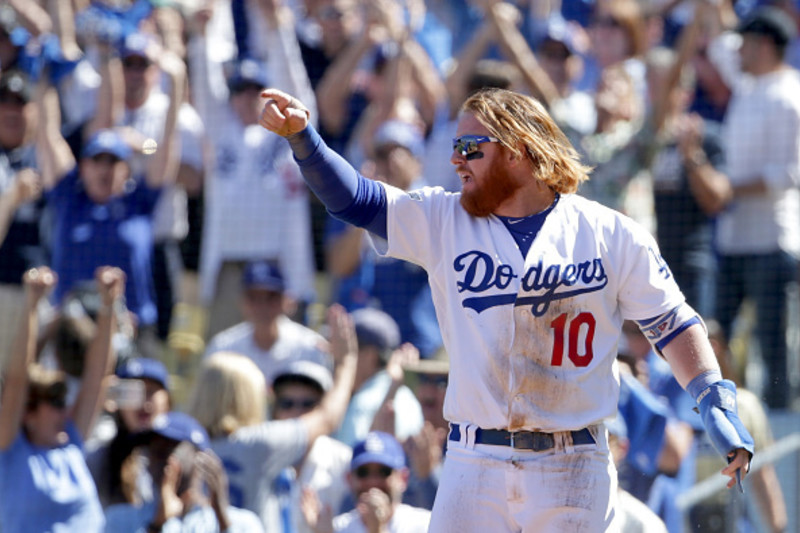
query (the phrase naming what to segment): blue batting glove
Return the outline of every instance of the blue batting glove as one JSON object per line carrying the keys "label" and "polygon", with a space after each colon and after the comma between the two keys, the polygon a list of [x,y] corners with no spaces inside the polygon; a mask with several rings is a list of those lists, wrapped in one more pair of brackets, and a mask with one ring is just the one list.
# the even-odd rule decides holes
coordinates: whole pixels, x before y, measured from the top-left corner
{"label": "blue batting glove", "polygon": [[737,413],[736,392],[736,385],[731,380],[721,380],[711,384],[700,393],[697,397],[700,413],[707,432],[715,448],[727,459],[729,455],[737,449],[742,448],[749,452],[752,458],[754,451],[754,440],[742,423]]}

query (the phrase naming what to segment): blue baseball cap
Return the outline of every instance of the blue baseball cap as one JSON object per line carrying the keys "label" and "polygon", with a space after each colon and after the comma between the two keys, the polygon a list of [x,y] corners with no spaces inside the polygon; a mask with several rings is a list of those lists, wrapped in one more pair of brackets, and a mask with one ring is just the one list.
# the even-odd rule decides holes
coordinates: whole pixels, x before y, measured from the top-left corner
{"label": "blue baseball cap", "polygon": [[153,37],[148,34],[139,32],[135,32],[126,36],[122,42],[120,49],[120,57],[125,58],[133,56],[148,58],[147,49],[155,42]]}
{"label": "blue baseball cap", "polygon": [[374,147],[377,149],[384,146],[400,146],[408,150],[416,157],[422,157],[424,150],[424,137],[419,128],[409,123],[398,120],[389,120],[382,123],[375,132],[374,141]]}
{"label": "blue baseball cap", "polygon": [[390,467],[395,470],[401,469],[406,466],[405,458],[405,454],[400,444],[395,437],[387,433],[378,431],[373,431],[367,434],[365,439],[359,442],[354,446],[351,462],[351,471],[365,464],[371,463],[375,463]]}
{"label": "blue baseball cap", "polygon": [[174,441],[182,442],[187,441],[193,443],[198,450],[208,450],[211,442],[206,431],[198,421],[189,415],[181,412],[171,411],[160,415],[154,418],[151,431],[152,433]]}
{"label": "blue baseball cap", "polygon": [[571,56],[577,53],[575,41],[575,36],[576,30],[570,23],[560,16],[552,16],[547,20],[546,27],[546,31],[542,42],[551,41],[562,44]]}
{"label": "blue baseball cap", "polygon": [[355,310],[351,314],[355,328],[359,346],[374,346],[382,350],[392,350],[398,347],[401,339],[399,327],[394,319],[384,311],[373,308],[363,308]]}
{"label": "blue baseball cap", "polygon": [[277,292],[284,292],[286,288],[285,280],[281,271],[276,262],[263,260],[248,262],[245,266],[243,272],[242,283],[245,288],[254,288],[271,290]]}
{"label": "blue baseball cap", "polygon": [[115,130],[111,129],[104,129],[94,133],[84,147],[81,154],[83,158],[92,158],[101,154],[110,154],[123,161],[127,161],[132,154],[131,148]]}
{"label": "blue baseball cap", "polygon": [[117,378],[126,379],[149,379],[158,383],[165,389],[169,391],[169,374],[164,364],[157,360],[143,357],[129,358],[119,366],[116,371]]}
{"label": "blue baseball cap", "polygon": [[265,66],[262,63],[252,59],[246,59],[236,62],[232,65],[230,74],[228,77],[227,83],[230,91],[235,92],[240,90],[249,86],[256,86],[262,88],[269,87],[269,82]]}

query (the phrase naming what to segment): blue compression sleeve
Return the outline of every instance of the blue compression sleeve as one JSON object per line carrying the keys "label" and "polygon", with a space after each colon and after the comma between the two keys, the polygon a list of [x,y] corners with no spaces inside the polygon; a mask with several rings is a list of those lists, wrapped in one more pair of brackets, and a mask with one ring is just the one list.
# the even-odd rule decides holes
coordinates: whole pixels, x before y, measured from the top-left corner
{"label": "blue compression sleeve", "polygon": [[387,238],[387,210],[386,193],[382,186],[358,173],[345,159],[328,147],[310,124],[305,130],[287,138],[306,182],[332,215],[346,222],[361,227],[383,238]]}

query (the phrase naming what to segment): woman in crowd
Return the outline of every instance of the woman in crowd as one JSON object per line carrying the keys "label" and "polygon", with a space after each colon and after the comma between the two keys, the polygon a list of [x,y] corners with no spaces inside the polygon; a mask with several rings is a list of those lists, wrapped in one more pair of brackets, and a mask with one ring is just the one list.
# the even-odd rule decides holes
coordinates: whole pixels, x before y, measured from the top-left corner
{"label": "woman in crowd", "polygon": [[3,376],[2,402],[0,406],[0,523],[6,533],[57,530],[91,532],[102,531],[104,519],[97,493],[83,456],[83,441],[89,433],[104,396],[104,379],[112,367],[115,358],[111,340],[116,323],[116,313],[112,310],[124,292],[125,276],[120,269],[108,267],[98,268],[95,276],[103,304],[98,320],[98,328],[86,354],[86,362],[77,399],[67,407],[67,387],[63,372],[46,369],[35,363],[38,323],[37,308],[40,301],[56,284],[57,278],[48,267],[29,269],[22,278],[27,293],[24,312],[11,356]]}
{"label": "woman in crowd", "polygon": [[314,409],[296,418],[277,421],[266,421],[266,407],[267,391],[264,375],[249,357],[231,352],[218,352],[203,361],[187,411],[204,426],[211,439],[211,449],[220,457],[227,471],[231,504],[254,512],[260,516],[267,531],[279,531],[282,513],[276,484],[282,471],[300,461],[318,437],[332,432],[338,427],[344,415],[353,387],[355,377],[357,354],[355,331],[351,318],[341,306],[335,305],[329,309],[329,325],[331,332],[331,351],[334,361],[334,384]]}

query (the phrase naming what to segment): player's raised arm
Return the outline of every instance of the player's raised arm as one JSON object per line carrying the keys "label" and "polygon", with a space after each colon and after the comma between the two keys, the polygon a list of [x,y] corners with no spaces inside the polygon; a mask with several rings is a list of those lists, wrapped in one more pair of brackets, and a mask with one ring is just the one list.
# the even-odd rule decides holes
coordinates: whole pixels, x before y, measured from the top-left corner
{"label": "player's raised arm", "polygon": [[385,191],[381,185],[362,176],[343,158],[327,146],[309,122],[310,114],[306,106],[295,97],[276,89],[267,89],[260,94],[266,101],[258,122],[261,126],[287,139],[289,143],[306,182],[332,215],[354,225],[362,227],[383,238],[387,237],[387,216]]}

